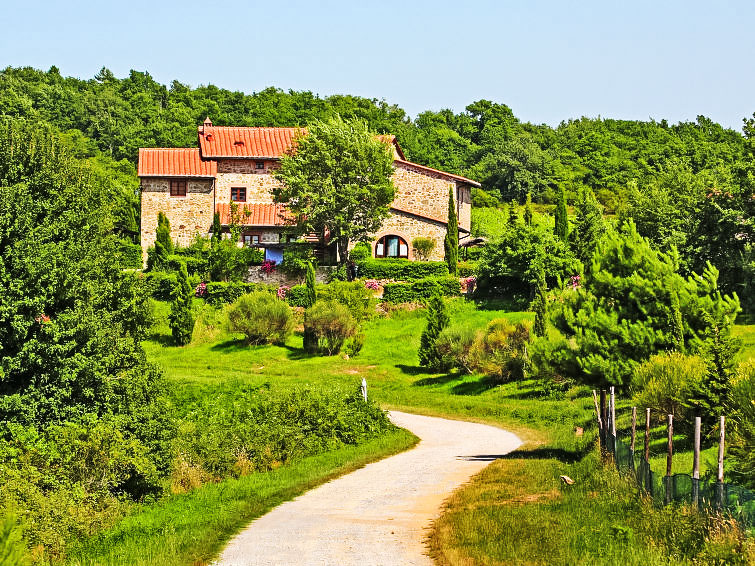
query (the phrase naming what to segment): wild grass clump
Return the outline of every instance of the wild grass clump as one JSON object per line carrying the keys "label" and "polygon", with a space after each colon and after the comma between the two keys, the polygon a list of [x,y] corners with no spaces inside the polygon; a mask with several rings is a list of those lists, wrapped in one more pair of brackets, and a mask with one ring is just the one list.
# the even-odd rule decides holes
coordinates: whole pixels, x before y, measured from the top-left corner
{"label": "wild grass clump", "polygon": [[243,334],[247,344],[283,343],[293,329],[293,316],[287,303],[268,293],[259,291],[240,296],[234,303],[227,308],[228,327],[229,331]]}
{"label": "wild grass clump", "polygon": [[309,332],[313,338],[312,346],[316,347],[316,352],[333,355],[338,353],[346,340],[357,333],[358,326],[348,307],[335,301],[319,300],[305,312],[304,326],[305,332]]}

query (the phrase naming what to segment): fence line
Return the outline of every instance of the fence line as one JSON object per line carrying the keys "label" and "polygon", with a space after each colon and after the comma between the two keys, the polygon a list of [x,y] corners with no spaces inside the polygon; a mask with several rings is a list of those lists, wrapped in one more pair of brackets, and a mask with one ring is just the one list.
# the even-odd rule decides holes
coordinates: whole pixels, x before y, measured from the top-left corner
{"label": "fence line", "polygon": [[718,468],[715,480],[711,477],[700,479],[700,417],[695,417],[693,470],[691,475],[682,473],[672,474],[673,452],[673,416],[668,414],[667,427],[667,449],[666,474],[662,476],[652,470],[650,463],[650,445],[651,409],[647,408],[645,412],[645,428],[643,452],[639,454],[635,452],[636,428],[636,407],[632,407],[632,421],[628,445],[616,431],[615,398],[613,386],[606,406],[606,390],[600,390],[600,408],[597,393],[593,390],[594,405],[599,431],[599,441],[602,452],[612,457],[618,470],[629,474],[656,505],[667,505],[673,502],[696,506],[701,509],[727,513],[748,527],[755,527],[755,493],[741,486],[724,482],[724,469],[725,417],[721,416],[718,456]]}

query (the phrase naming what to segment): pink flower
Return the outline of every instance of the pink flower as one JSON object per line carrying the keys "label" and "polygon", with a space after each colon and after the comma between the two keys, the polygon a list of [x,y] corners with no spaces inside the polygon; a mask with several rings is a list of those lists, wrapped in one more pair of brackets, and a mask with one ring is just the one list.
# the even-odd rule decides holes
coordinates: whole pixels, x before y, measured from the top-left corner
{"label": "pink flower", "polygon": [[376,291],[379,289],[379,284],[377,280],[373,280],[371,279],[369,280],[365,280],[364,284],[365,284],[366,289],[368,289]]}
{"label": "pink flower", "polygon": [[266,260],[261,264],[261,269],[264,273],[269,274],[276,270],[275,269],[276,262],[273,260]]}
{"label": "pink flower", "polygon": [[207,286],[205,282],[202,282],[196,287],[195,292],[195,296],[199,298],[206,298],[207,294]]}
{"label": "pink flower", "polygon": [[277,295],[278,299],[283,300],[284,300],[290,288],[290,287],[284,285],[279,287],[277,291]]}

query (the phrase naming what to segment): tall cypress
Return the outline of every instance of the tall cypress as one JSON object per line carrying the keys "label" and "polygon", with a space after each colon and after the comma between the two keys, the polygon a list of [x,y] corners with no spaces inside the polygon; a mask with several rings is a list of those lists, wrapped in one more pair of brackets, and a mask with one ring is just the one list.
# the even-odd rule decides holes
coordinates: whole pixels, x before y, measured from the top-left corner
{"label": "tall cypress", "polygon": [[450,275],[456,276],[458,272],[458,248],[459,238],[458,221],[455,202],[453,196],[452,188],[449,188],[448,215],[447,231],[444,242],[445,254],[445,260],[448,265]]}
{"label": "tall cypress", "polygon": [[515,202],[512,201],[509,208],[508,219],[508,224],[512,227],[516,227],[519,221],[519,216],[517,207]]}
{"label": "tall cypress", "polygon": [[524,213],[524,219],[525,225],[530,226],[533,220],[533,215],[531,194],[527,192],[527,195]]}
{"label": "tall cypress", "polygon": [[449,324],[450,320],[445,303],[441,295],[436,292],[430,300],[428,304],[427,315],[427,322],[426,327],[421,336],[420,347],[418,353],[420,366],[431,368],[437,367],[440,362],[440,356],[436,347],[436,343],[439,335]]}
{"label": "tall cypress", "polygon": [[[305,277],[306,294],[304,304],[305,308],[310,308],[316,301],[316,288],[315,290],[316,277],[315,270],[312,262],[308,262]],[[305,325],[303,336],[303,347],[306,353],[317,353],[318,339],[314,329]]]}
{"label": "tall cypress", "polygon": [[547,297],[546,299],[547,288],[544,273],[541,269],[538,275],[538,285],[535,298],[532,307],[535,314],[535,318],[533,326],[533,332],[535,336],[542,337],[546,336],[547,332]]}
{"label": "tall cypress", "polygon": [[216,212],[213,217],[212,231],[212,235],[211,240],[213,244],[220,241],[222,237],[222,227],[220,219],[220,214]]}
{"label": "tall cypress", "polygon": [[555,212],[555,228],[554,232],[562,241],[567,242],[569,229],[568,226],[568,217],[566,200],[566,196],[563,187],[561,187],[559,199]]}
{"label": "tall cypress", "polygon": [[672,330],[673,338],[676,350],[683,353],[684,351],[684,332],[683,321],[678,293],[673,289],[671,292],[671,302],[670,300]]}
{"label": "tall cypress", "polygon": [[168,264],[169,257],[174,251],[172,241],[170,237],[170,224],[167,218],[163,212],[158,212],[158,221],[156,231],[156,237],[154,247],[154,252],[149,254],[148,259],[148,269],[160,271],[165,269]]}
{"label": "tall cypress", "polygon": [[169,322],[173,338],[176,345],[182,346],[187,344],[191,341],[194,324],[194,319],[192,311],[192,298],[194,293],[188,281],[188,276],[185,264],[181,263],[180,268],[177,274],[177,282],[174,290],[169,317]]}

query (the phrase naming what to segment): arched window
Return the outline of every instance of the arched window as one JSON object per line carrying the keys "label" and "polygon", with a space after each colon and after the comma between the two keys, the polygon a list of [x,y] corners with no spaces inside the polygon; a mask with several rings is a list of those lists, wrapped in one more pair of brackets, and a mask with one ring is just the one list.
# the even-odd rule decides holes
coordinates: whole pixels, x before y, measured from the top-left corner
{"label": "arched window", "polygon": [[406,241],[399,236],[393,235],[387,235],[380,238],[377,242],[375,249],[375,257],[382,258],[408,258],[408,246]]}

